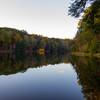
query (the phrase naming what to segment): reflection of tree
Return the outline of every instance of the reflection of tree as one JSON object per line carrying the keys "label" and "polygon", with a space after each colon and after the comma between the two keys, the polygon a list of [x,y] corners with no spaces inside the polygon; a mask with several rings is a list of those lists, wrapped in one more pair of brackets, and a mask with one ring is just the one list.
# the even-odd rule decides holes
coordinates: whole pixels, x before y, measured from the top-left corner
{"label": "reflection of tree", "polygon": [[21,54],[23,56],[19,56],[21,55],[19,54],[16,55],[12,54],[2,54],[0,57],[0,75],[7,75],[14,74],[20,72],[25,72],[28,68],[32,68],[41,67],[44,65],[52,64],[67,63],[68,63],[67,56],[65,55],[40,55],[26,56],[23,54]]}
{"label": "reflection of tree", "polygon": [[100,63],[99,59],[93,58],[76,57],[75,56],[73,61],[72,59],[72,62],[76,71],[78,75],[79,80],[78,82],[82,87],[82,91],[86,100],[100,100]]}

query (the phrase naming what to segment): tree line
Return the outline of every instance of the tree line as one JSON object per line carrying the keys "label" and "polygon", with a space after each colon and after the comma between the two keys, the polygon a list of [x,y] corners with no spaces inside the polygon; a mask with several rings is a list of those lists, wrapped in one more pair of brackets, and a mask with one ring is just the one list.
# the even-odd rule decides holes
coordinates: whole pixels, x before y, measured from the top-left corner
{"label": "tree line", "polygon": [[[73,2],[71,7],[70,8],[69,13],[70,11],[70,15],[77,17],[79,17],[79,15],[83,16],[81,17],[79,22],[78,25],[78,30],[76,35],[73,41],[72,42],[72,51],[77,52],[84,52],[93,54],[94,53],[100,53],[100,0],[76,0],[76,2]],[[88,1],[90,6],[86,6],[86,5]],[[80,13],[85,12],[82,14]]]}
{"label": "tree line", "polygon": [[66,39],[50,38],[41,36],[41,35],[32,34],[28,34],[27,32],[23,30],[19,30],[10,28],[0,28],[0,51],[2,52],[6,51],[4,52],[15,52],[19,53],[17,52],[32,53],[38,53],[42,54],[47,53],[62,53],[66,52],[70,50],[69,48],[70,42],[72,40]]}

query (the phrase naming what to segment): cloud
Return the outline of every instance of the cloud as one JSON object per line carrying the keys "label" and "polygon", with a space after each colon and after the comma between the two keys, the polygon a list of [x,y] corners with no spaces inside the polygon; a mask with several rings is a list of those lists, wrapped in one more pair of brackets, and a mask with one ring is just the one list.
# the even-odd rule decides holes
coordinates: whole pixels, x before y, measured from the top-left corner
{"label": "cloud", "polygon": [[63,73],[66,71],[63,69],[58,72]]}

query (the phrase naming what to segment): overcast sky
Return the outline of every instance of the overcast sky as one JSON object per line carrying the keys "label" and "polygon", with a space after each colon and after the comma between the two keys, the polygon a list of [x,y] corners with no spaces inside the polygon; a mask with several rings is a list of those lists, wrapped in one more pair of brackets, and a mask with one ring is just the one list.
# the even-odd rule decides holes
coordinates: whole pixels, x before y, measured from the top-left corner
{"label": "overcast sky", "polygon": [[78,20],[73,18],[69,16],[68,15],[68,7],[70,3],[71,0],[0,0],[0,27],[5,27],[16,28],[21,30],[23,29],[27,31],[27,32],[31,34],[33,33],[37,34],[41,34],[41,35],[50,37],[67,38],[73,38],[75,35],[77,30],[77,26]]}

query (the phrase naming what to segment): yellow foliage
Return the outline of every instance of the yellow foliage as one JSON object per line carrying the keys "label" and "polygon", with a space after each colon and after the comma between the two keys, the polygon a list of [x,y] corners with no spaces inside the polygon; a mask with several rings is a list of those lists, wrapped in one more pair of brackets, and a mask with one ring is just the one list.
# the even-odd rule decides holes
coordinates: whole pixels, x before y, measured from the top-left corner
{"label": "yellow foliage", "polygon": [[97,15],[100,15],[100,9],[99,7]]}
{"label": "yellow foliage", "polygon": [[99,12],[95,15],[94,22],[95,23],[100,23],[100,17],[96,17],[96,16],[100,16],[100,12]]}
{"label": "yellow foliage", "polygon": [[81,85],[80,79],[77,83],[79,84],[77,85]]}
{"label": "yellow foliage", "polygon": [[0,35],[0,40],[4,42],[5,40],[5,36],[4,35]]}
{"label": "yellow foliage", "polygon": [[20,35],[18,34],[17,34],[13,37],[15,40],[22,41],[22,39]]}
{"label": "yellow foliage", "polygon": [[24,37],[25,40],[28,40],[29,38],[26,34]]}
{"label": "yellow foliage", "polygon": [[100,18],[95,18],[94,21],[94,23],[99,23],[100,22]]}
{"label": "yellow foliage", "polygon": [[48,39],[48,37],[43,38],[47,41]]}
{"label": "yellow foliage", "polygon": [[84,19],[90,11],[91,13],[91,7],[87,7],[89,8],[86,8],[86,10],[83,16]]}
{"label": "yellow foliage", "polygon": [[82,22],[80,20],[78,23],[78,26],[81,26]]}
{"label": "yellow foliage", "polygon": [[45,50],[43,49],[39,49],[38,52],[40,54],[44,54],[45,52]]}

